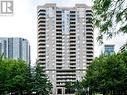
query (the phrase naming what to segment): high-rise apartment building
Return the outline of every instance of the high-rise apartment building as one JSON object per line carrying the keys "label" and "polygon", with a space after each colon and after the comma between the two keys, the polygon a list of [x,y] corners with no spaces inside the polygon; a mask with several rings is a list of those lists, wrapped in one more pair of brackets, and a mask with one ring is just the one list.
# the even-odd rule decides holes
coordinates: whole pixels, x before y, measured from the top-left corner
{"label": "high-rise apartment building", "polygon": [[27,40],[22,38],[0,38],[0,54],[4,54],[5,57],[15,59],[21,59],[25,61],[29,64],[30,64],[30,46]]}
{"label": "high-rise apartment building", "polygon": [[93,32],[92,15],[92,11],[90,7],[84,4],[76,4],[75,7],[57,7],[56,4],[51,4],[49,3],[42,6],[38,6],[37,10],[38,12],[38,60],[37,64],[39,64],[46,72],[53,85],[53,89],[52,94],[55,95],[59,95],[57,94],[64,95],[71,93],[70,94],[72,93],[67,90],[64,88],[66,82],[74,82],[77,80],[82,80],[85,74],[86,70],[93,58],[94,47],[93,46]]}

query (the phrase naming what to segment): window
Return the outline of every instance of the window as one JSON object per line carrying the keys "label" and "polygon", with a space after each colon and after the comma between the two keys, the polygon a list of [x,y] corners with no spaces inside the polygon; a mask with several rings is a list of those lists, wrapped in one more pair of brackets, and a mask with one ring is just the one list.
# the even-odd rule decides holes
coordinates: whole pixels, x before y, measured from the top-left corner
{"label": "window", "polygon": [[70,11],[70,13],[75,13],[75,11]]}
{"label": "window", "polygon": [[62,89],[57,89],[57,94],[62,94]]}
{"label": "window", "polygon": [[56,11],[56,13],[62,13],[62,11]]}

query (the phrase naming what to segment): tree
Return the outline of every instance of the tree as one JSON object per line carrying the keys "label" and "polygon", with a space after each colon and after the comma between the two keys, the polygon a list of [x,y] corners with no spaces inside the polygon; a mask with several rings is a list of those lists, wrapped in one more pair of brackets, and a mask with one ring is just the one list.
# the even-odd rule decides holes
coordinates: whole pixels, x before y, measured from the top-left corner
{"label": "tree", "polygon": [[94,25],[98,27],[100,32],[98,38],[99,41],[102,41],[103,37],[103,35],[107,35],[108,37],[112,37],[112,36],[122,32],[123,33],[127,33],[127,7],[126,8],[127,3],[126,0],[93,0],[94,5],[93,6],[94,23]]}
{"label": "tree", "polygon": [[22,94],[26,87],[25,88],[26,84],[25,86],[26,83],[26,79],[28,74],[28,69],[27,65],[24,61],[20,60],[17,60],[9,59],[1,57],[0,60],[0,93],[3,94],[6,92],[7,93],[17,93]]}
{"label": "tree", "polygon": [[6,69],[4,68],[6,67],[4,63],[3,65],[2,58],[1,56],[0,61],[0,95],[4,93],[6,91],[5,86],[5,80],[7,79],[8,73]]}
{"label": "tree", "polygon": [[65,87],[68,91],[69,92],[71,92],[68,94],[71,94],[75,92],[76,95],[84,95],[86,93],[86,89],[83,89],[83,87],[82,82],[81,82],[77,80],[78,81],[72,82],[66,82]]}
{"label": "tree", "polygon": [[52,86],[52,85],[48,79],[48,78],[41,68],[38,65],[37,67],[33,69],[34,68],[30,69],[32,68],[24,62],[26,61],[19,60],[9,59],[2,56],[0,56],[0,95],[3,94],[12,93],[10,94],[18,95],[16,94],[22,95],[24,93],[29,94],[29,95],[34,91],[38,93],[41,93],[43,95],[48,95],[50,93]]}
{"label": "tree", "polygon": [[26,81],[28,72],[28,68],[26,63],[24,61],[18,60],[17,60],[8,59],[4,60],[6,65],[8,65],[7,70],[9,74],[8,78],[5,80],[6,85],[7,89],[8,92],[12,92],[13,93],[18,92],[16,93],[22,94],[24,91],[26,87]]}
{"label": "tree", "polygon": [[75,87],[75,82],[73,82],[69,81],[71,82],[66,82],[65,84],[66,92],[67,94],[71,94],[75,92],[76,86]]}
{"label": "tree", "polygon": [[94,93],[103,93],[105,95],[106,93],[110,93],[111,95],[115,93],[117,94],[120,95],[121,93],[118,94],[118,91],[121,91],[126,93],[127,85],[127,52],[122,52],[124,53],[120,53],[111,55],[102,55],[98,58],[95,58],[94,60],[89,67],[87,71],[87,73],[84,80],[82,81],[83,85],[84,88],[88,88],[89,86],[90,91],[92,91]]}
{"label": "tree", "polygon": [[32,90],[37,93],[43,95],[49,95],[51,91],[52,87],[52,85],[47,76],[43,70],[38,64],[36,68],[35,69],[35,73],[34,71],[33,77],[34,81],[33,82],[33,86]]}
{"label": "tree", "polygon": [[38,65],[37,68],[32,68],[28,65],[26,65],[28,64],[24,62],[26,61],[18,60],[17,60],[5,58],[2,56],[0,56],[0,95],[10,93],[14,95],[23,95],[25,93],[29,95],[33,92],[36,92],[43,95],[48,95],[50,93],[52,86],[52,85],[48,79],[48,78],[41,68]]}

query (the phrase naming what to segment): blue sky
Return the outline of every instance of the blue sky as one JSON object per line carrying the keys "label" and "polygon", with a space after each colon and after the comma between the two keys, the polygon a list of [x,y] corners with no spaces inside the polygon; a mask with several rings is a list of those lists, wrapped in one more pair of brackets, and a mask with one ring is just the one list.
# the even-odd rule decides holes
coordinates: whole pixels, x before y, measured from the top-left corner
{"label": "blue sky", "polygon": [[[58,6],[74,6],[76,2],[77,3],[83,3],[91,6],[91,0],[13,0],[14,2],[14,15],[12,16],[0,16],[0,37],[22,37],[28,39],[29,42],[31,46],[31,55],[32,63],[34,64],[36,62],[37,54],[37,5],[44,5],[46,3],[57,3]],[[117,37],[111,41],[112,40],[107,41],[106,39],[105,42],[106,43],[117,44],[116,49],[117,52],[119,48],[125,41],[126,39],[127,38],[122,35],[123,36]],[[98,56],[100,53],[103,46],[99,46],[97,42],[96,43],[96,39],[98,31],[96,28],[94,32],[95,36],[95,56]]]}

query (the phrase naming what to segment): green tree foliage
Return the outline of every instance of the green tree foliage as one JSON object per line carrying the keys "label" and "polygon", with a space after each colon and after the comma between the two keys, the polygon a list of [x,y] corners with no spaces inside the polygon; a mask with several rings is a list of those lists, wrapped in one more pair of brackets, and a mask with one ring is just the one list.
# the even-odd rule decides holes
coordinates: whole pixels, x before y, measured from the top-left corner
{"label": "green tree foliage", "polygon": [[87,71],[87,73],[84,80],[82,81],[84,88],[88,88],[89,86],[90,91],[104,93],[102,94],[109,93],[118,93],[117,91],[123,90],[121,91],[126,92],[127,86],[127,52],[123,52],[123,53],[114,54],[109,56],[110,55],[102,55],[98,58],[94,58],[96,59],[92,62]]}
{"label": "green tree foliage", "polygon": [[98,40],[102,41],[103,37],[103,35],[107,35],[108,37],[112,37],[112,36],[117,34],[121,32],[123,33],[127,33],[127,7],[126,8],[127,3],[126,0],[93,0],[94,5],[93,6],[94,23],[94,25],[98,27],[100,32],[99,37],[98,35]]}
{"label": "green tree foliage", "polygon": [[36,68],[31,70],[30,66],[26,65],[28,64],[21,60],[18,60],[8,59],[1,56],[0,59],[0,95],[4,95],[8,93],[12,93],[14,95],[24,95],[22,94],[27,93],[29,95],[33,92],[36,92],[40,94],[41,93],[43,95],[48,95],[50,93],[52,86],[46,75],[47,74],[43,74],[45,73],[41,71],[43,70],[39,67]]}
{"label": "green tree foliage", "polygon": [[33,86],[32,84],[33,88],[32,89],[33,91],[39,93],[37,94],[45,95],[49,95],[51,91],[52,87],[52,85],[48,78],[43,70],[40,66],[37,66],[33,75]]}
{"label": "green tree foliage", "polygon": [[27,66],[25,62],[20,60],[5,59],[1,59],[0,62],[0,92],[3,93],[7,92],[8,93],[15,93],[17,92],[22,93],[23,90],[25,90],[25,84],[28,71],[28,70]]}
{"label": "green tree foliage", "polygon": [[82,82],[81,82],[77,80],[78,81],[72,82],[66,82],[65,87],[68,91],[68,92],[73,93],[75,92],[75,95],[83,95],[87,92],[85,91],[87,90],[83,89],[83,85]]}
{"label": "green tree foliage", "polygon": [[75,83],[76,82],[67,82],[66,81],[65,86],[67,93],[74,93],[76,88]]}

